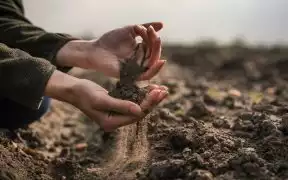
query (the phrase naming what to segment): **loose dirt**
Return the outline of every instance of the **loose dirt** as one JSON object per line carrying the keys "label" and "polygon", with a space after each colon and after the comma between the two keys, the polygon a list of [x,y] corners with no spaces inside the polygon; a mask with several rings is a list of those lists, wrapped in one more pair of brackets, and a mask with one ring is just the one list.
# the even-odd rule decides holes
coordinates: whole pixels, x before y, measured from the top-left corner
{"label": "loose dirt", "polygon": [[[169,97],[163,102],[141,122],[136,134],[137,124],[133,124],[119,129],[112,133],[106,134],[92,121],[86,118],[80,111],[65,103],[54,101],[51,110],[38,122],[33,123],[28,129],[17,130],[23,141],[16,140],[14,134],[2,128],[0,142],[0,178],[5,180],[16,179],[23,180],[32,179],[69,179],[73,180],[110,179],[172,180],[177,179],[189,180],[232,179],[288,179],[288,149],[288,94],[287,81],[288,49],[279,47],[247,47],[236,45],[224,47],[206,46],[185,47],[169,46],[163,48],[163,52],[169,63],[153,81],[158,84],[163,84],[169,87]],[[101,79],[101,84],[108,89],[114,86],[114,81]],[[82,77],[95,80],[96,75],[92,73],[84,73]]]}

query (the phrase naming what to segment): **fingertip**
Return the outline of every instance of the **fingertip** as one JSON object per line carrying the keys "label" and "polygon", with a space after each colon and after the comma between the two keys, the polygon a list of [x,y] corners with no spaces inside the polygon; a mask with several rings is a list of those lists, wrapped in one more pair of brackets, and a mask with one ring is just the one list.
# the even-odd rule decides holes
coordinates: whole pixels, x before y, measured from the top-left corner
{"label": "fingertip", "polygon": [[162,85],[158,87],[161,88],[159,89],[166,91],[168,91],[170,89],[166,86]]}
{"label": "fingertip", "polygon": [[147,30],[152,31],[153,31],[153,26],[151,25],[149,25],[147,29]]}
{"label": "fingertip", "polygon": [[138,105],[133,103],[133,105],[131,105],[129,109],[132,115],[139,116],[141,115],[142,111],[140,106]]}
{"label": "fingertip", "polygon": [[162,29],[164,25],[163,24],[162,22],[156,22],[154,23],[153,24],[153,28],[156,30],[154,31],[158,31]]}
{"label": "fingertip", "polygon": [[169,91],[163,90],[165,91],[162,90],[159,96],[159,102],[160,102],[165,98],[167,97],[169,93],[167,92]]}
{"label": "fingertip", "polygon": [[165,60],[159,60],[158,65],[159,63],[159,70],[165,65],[167,61]]}
{"label": "fingertip", "polygon": [[153,90],[149,93],[150,99],[151,101],[155,102],[157,98],[161,95],[161,90],[159,89],[155,89]]}
{"label": "fingertip", "polygon": [[155,84],[149,84],[149,85],[145,87],[148,91],[149,92],[153,90],[154,89],[160,88],[159,87],[159,86]]}
{"label": "fingertip", "polygon": [[149,27],[150,25],[156,30],[154,31],[158,31],[162,29],[163,27],[163,23],[161,22],[152,22],[143,24],[141,24],[145,27]]}
{"label": "fingertip", "polygon": [[158,60],[157,63],[156,63],[150,67],[150,69],[140,76],[139,80],[141,81],[144,80],[148,80],[155,76],[161,69],[164,65],[166,62],[166,60]]}

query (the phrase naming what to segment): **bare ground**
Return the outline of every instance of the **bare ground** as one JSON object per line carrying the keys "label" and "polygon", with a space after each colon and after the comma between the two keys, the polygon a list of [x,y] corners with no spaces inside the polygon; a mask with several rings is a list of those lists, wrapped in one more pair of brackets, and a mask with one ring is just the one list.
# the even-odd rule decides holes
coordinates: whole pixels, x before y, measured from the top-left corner
{"label": "bare ground", "polygon": [[[136,133],[136,124],[124,127],[110,134],[103,133],[95,123],[84,116],[80,111],[65,103],[54,101],[51,110],[40,121],[33,124],[27,129],[18,131],[24,142],[12,141],[5,130],[1,130],[0,151],[1,160],[0,165],[1,170],[0,179],[73,179],[77,180],[104,179],[161,179],[165,180],[174,179],[201,179],[205,180],[216,179],[284,179],[288,178],[287,148],[288,138],[287,74],[288,50],[276,47],[272,48],[250,48],[238,46],[222,47],[207,46],[203,47],[164,47],[164,54],[170,62],[153,81],[159,84],[166,84],[170,90],[170,95],[161,105],[144,120],[140,122],[139,133]],[[98,82],[107,88],[111,87],[111,80],[104,79],[100,74],[77,71],[76,75]]]}

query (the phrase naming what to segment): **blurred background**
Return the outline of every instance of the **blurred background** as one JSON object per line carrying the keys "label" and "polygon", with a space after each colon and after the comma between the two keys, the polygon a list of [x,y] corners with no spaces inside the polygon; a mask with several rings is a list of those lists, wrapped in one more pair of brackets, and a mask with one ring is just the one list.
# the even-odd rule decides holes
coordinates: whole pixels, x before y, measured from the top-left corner
{"label": "blurred background", "polygon": [[181,0],[177,1],[167,0],[144,0],[146,1],[124,0],[118,1],[110,0],[24,0],[27,17],[35,24],[44,28],[49,31],[70,33],[74,35],[99,36],[109,30],[129,24],[149,22],[152,21],[162,21],[165,26],[161,33],[162,40],[167,43],[188,44],[205,39],[211,39],[225,43],[237,38],[241,38],[247,42],[255,44],[283,44],[288,42],[288,13],[287,9],[288,5],[288,0],[272,0],[268,1],[258,0]]}

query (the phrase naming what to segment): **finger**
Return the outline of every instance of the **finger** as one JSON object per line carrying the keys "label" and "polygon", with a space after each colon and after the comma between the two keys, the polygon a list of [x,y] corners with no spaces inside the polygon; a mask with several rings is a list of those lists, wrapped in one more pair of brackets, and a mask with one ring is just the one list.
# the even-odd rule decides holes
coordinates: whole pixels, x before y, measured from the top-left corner
{"label": "finger", "polygon": [[128,125],[133,123],[141,119],[141,118],[133,116],[118,115],[114,116],[109,116],[107,113],[103,112],[99,112],[99,111],[94,114],[95,115],[96,115],[100,121],[98,121],[99,124],[102,129],[107,132],[110,132],[120,127]]}
{"label": "finger", "polygon": [[[158,41],[157,43],[155,42],[160,40],[158,40],[158,36],[156,32],[152,26],[150,26],[147,28],[147,32],[149,41],[148,48],[147,47],[148,52],[145,54],[145,58],[147,59],[144,64],[145,67],[149,67],[153,65],[155,63],[156,59],[157,61],[160,57],[159,51],[160,53],[160,47]],[[157,56],[157,52],[159,55],[159,56],[157,60],[157,58],[155,58],[155,52]],[[157,51],[156,49],[157,47]]]}
{"label": "finger", "polygon": [[162,85],[158,87],[160,88],[159,89],[166,91],[168,91],[170,89],[166,86]]}
{"label": "finger", "polygon": [[133,39],[134,38],[138,36],[140,36],[143,40],[144,42],[148,44],[149,42],[147,31],[147,28],[141,25],[137,25],[133,27],[133,32],[134,30],[133,37],[134,35]]}
{"label": "finger", "polygon": [[144,51],[148,49],[148,48],[146,44],[147,43],[140,43],[139,46],[139,50],[135,53],[137,54],[136,56],[137,64],[142,67],[143,67],[144,63],[146,60],[145,55],[146,57],[147,52]]}
{"label": "finger", "polygon": [[163,23],[161,22],[151,22],[149,23],[145,23],[141,25],[147,28],[151,25],[152,26],[154,26],[152,27],[156,30],[154,31],[158,31],[162,29],[163,27]]}
{"label": "finger", "polygon": [[152,37],[153,39],[153,47],[149,47],[151,48],[151,55],[148,62],[147,67],[149,67],[156,63],[155,62],[159,60],[161,55],[161,40],[156,33],[154,29],[151,29],[152,33],[149,33],[150,36],[154,36]]}
{"label": "finger", "polygon": [[163,85],[159,85],[161,86],[154,84],[150,84],[145,87],[145,89],[149,92],[153,90],[154,89],[158,89],[166,91],[168,91],[168,87],[167,87]]}
{"label": "finger", "polygon": [[165,99],[168,95],[169,94],[167,90],[161,90],[161,91],[157,99],[158,104]]}
{"label": "finger", "polygon": [[148,80],[155,76],[160,70],[166,62],[165,60],[159,60],[158,62],[153,65],[144,73],[139,77],[139,81],[146,80]]}
{"label": "finger", "polygon": [[[103,97],[104,101],[102,104],[102,107],[104,107],[100,109],[104,110],[113,111],[124,114],[137,116],[141,115],[141,110],[140,106],[130,101],[118,99],[112,97],[107,95],[108,96]],[[98,104],[97,109],[99,109],[99,105]]]}
{"label": "finger", "polygon": [[153,84],[150,84],[144,88],[149,92],[153,90],[154,89],[158,89],[159,87],[159,85]]}
{"label": "finger", "polygon": [[151,111],[156,104],[157,106],[158,100],[158,98],[160,94],[161,90],[157,89],[150,91],[149,93],[143,101],[140,106],[141,108],[144,113],[144,115]]}

